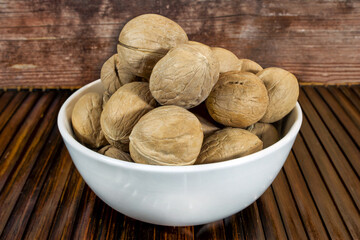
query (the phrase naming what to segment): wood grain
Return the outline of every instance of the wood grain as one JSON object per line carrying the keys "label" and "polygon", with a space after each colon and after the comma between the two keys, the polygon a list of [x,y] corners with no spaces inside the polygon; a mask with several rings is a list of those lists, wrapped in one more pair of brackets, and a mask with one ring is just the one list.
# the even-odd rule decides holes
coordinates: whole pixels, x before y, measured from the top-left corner
{"label": "wood grain", "polygon": [[359,83],[360,65],[360,57],[357,51],[360,45],[360,39],[356,37],[360,29],[359,18],[359,2],[355,1],[340,2],[336,1],[312,1],[305,4],[301,1],[272,1],[268,0],[256,1],[225,1],[155,0],[144,2],[139,0],[131,1],[60,1],[55,3],[32,1],[16,1],[4,0],[0,7],[1,16],[0,23],[0,88],[14,88],[18,87],[39,88],[78,87],[99,78],[100,68],[107,58],[116,52],[117,37],[124,24],[132,18],[145,13],[158,13],[177,21],[188,34],[190,39],[203,42],[209,45],[224,47],[232,51],[240,57],[253,59],[265,67],[274,66],[282,67],[296,74],[301,82],[342,83]]}

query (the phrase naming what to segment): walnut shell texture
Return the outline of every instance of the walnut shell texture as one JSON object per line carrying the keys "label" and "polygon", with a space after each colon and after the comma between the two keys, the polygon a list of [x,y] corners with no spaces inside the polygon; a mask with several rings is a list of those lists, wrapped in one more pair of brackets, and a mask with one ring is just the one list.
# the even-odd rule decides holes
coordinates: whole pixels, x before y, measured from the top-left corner
{"label": "walnut shell texture", "polygon": [[150,82],[150,90],[155,99],[162,105],[175,105],[183,107],[187,109],[198,105],[207,98],[211,90],[217,81],[219,76],[219,64],[209,46],[198,44],[183,44],[170,50],[167,55],[160,60],[155,66],[151,75]]}
{"label": "walnut shell texture", "polygon": [[133,162],[129,154],[124,152],[121,150],[111,145],[107,145],[99,150],[98,153],[102,154],[109,157],[125,161],[132,162]]}
{"label": "walnut shell texture", "polygon": [[269,97],[269,104],[267,110],[265,114],[261,120],[261,122],[270,123],[276,122],[284,117],[295,107],[299,94],[299,87],[298,82],[295,76],[291,73],[283,69],[274,67],[270,67],[260,71],[257,75],[264,83],[267,89]]}
{"label": "walnut shell texture", "polygon": [[222,73],[226,72],[231,71],[237,70],[239,65],[239,60],[235,54],[228,50],[223,48],[215,47],[213,47],[211,48],[215,56],[218,60],[220,65],[219,72]]}
{"label": "walnut shell texture", "polygon": [[107,142],[101,129],[100,122],[100,117],[102,110],[102,98],[99,94],[94,92],[90,92],[82,96],[75,104],[72,113],[72,124],[74,132],[78,140],[82,143],[91,148],[98,148],[107,144]]}
{"label": "walnut shell texture", "polygon": [[263,148],[266,148],[277,142],[279,139],[279,134],[276,128],[271,124],[258,122],[253,125],[250,126],[247,130],[252,133],[259,137],[262,140],[263,144]]}
{"label": "walnut shell texture", "polygon": [[157,165],[190,165],[194,163],[200,151],[203,140],[203,134],[200,123],[194,114],[178,106],[162,106],[151,111],[142,117],[132,130],[130,137],[130,154],[133,160],[138,163]]}
{"label": "walnut shell texture", "polygon": [[238,71],[249,72],[256,74],[260,71],[264,70],[263,69],[259,64],[251,60],[247,59],[239,59],[236,68],[234,70]]}
{"label": "walnut shell texture", "polygon": [[269,101],[266,88],[262,81],[255,75],[249,72],[244,72],[232,71],[230,72],[222,73],[217,83],[206,101],[206,106],[211,117],[216,121],[226,126],[245,128],[255,123],[261,119],[265,113],[268,105],[268,101]]}
{"label": "walnut shell texture", "polygon": [[242,157],[261,150],[263,145],[262,141],[254,134],[246,130],[238,128],[226,128],[216,132],[205,139],[199,156],[197,160],[196,159],[196,164],[200,164],[220,162],[236,158]]}
{"label": "walnut shell texture", "polygon": [[149,79],[152,70],[155,64],[172,48],[179,44],[188,42],[188,38],[184,30],[175,22],[165,17],[155,14],[145,14],[134,18],[127,23],[123,28],[119,36],[118,52],[126,61],[130,71],[135,75]]}
{"label": "walnut shell texture", "polygon": [[101,126],[106,138],[110,144],[124,151],[127,151],[127,146],[129,142],[129,136],[133,127],[142,116],[156,106],[156,102],[149,91],[148,83],[144,82],[132,82],[120,87],[111,97],[105,106],[101,115]]}

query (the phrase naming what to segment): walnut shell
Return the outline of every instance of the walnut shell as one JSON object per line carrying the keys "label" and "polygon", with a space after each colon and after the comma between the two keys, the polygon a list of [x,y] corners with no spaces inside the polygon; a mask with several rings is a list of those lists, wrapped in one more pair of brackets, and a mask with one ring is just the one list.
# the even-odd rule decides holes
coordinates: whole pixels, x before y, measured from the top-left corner
{"label": "walnut shell", "polygon": [[151,75],[150,82],[150,90],[155,99],[162,105],[175,105],[183,107],[187,109],[195,106],[199,104],[207,98],[211,90],[217,81],[219,76],[219,64],[212,51],[208,46],[201,44],[182,44],[170,50],[167,55],[160,60],[155,66]]}
{"label": "walnut shell", "polygon": [[123,28],[119,36],[119,43],[117,48],[118,52],[127,63],[130,71],[135,75],[149,79],[152,70],[157,61],[158,61],[172,48],[179,44],[188,42],[188,38],[184,30],[175,22],[165,17],[155,14],[144,14],[130,20]]}
{"label": "walnut shell", "polygon": [[203,134],[200,123],[194,114],[180,107],[174,106],[162,106],[151,111],[142,117],[132,130],[130,137],[130,154],[133,160],[138,163],[158,165],[190,165],[194,163],[200,151],[203,139]]}
{"label": "walnut shell", "polygon": [[238,71],[249,72],[256,74],[260,71],[264,70],[263,69],[259,64],[251,60],[247,59],[239,59],[236,68],[234,70]]}
{"label": "walnut shell", "polygon": [[129,154],[124,152],[117,148],[111,145],[107,145],[99,150],[98,153],[102,154],[109,157],[125,161],[132,162],[133,162]]}
{"label": "walnut shell", "polygon": [[223,48],[215,47],[213,47],[211,48],[215,56],[218,60],[220,65],[219,72],[222,73],[226,72],[231,71],[237,70],[239,66],[239,60],[235,54],[228,50]]}
{"label": "walnut shell", "polygon": [[98,148],[106,144],[107,144],[106,140],[100,126],[100,117],[102,110],[102,97],[97,93],[93,92],[89,92],[82,96],[75,104],[72,113],[72,124],[74,132],[78,140],[83,144],[91,148]]}
{"label": "walnut shell", "polygon": [[206,106],[211,117],[216,121],[226,126],[238,127],[245,128],[255,123],[261,119],[265,113],[268,105],[268,98],[267,91],[262,81],[255,75],[249,72],[244,72],[232,71],[230,72],[222,73],[217,83],[206,101]]}
{"label": "walnut shell", "polygon": [[246,130],[238,128],[226,128],[216,132],[205,139],[199,156],[197,160],[196,159],[196,164],[200,164],[220,162],[236,158],[242,157],[261,150],[263,145],[262,141],[254,134]]}
{"label": "walnut shell", "polygon": [[271,124],[266,123],[262,123],[258,122],[253,125],[250,126],[247,130],[252,133],[259,137],[262,140],[263,144],[263,148],[266,148],[277,142],[279,139],[279,134],[276,128]]}
{"label": "walnut shell", "polygon": [[101,126],[106,138],[110,144],[126,152],[129,141],[129,136],[133,127],[142,116],[156,106],[156,102],[149,90],[147,82],[132,82],[120,87],[111,97],[105,106],[101,115]]}
{"label": "walnut shell", "polygon": [[266,113],[262,118],[260,122],[271,123],[275,122],[281,119],[285,116],[295,107],[299,94],[299,87],[298,82],[295,76],[291,73],[283,69],[274,67],[270,67],[260,71],[257,75],[264,83],[267,89],[269,97],[269,104]]}
{"label": "walnut shell", "polygon": [[105,90],[104,92],[103,99],[104,103],[106,103],[114,92],[123,85],[127,83],[140,80],[139,78],[130,72],[125,63],[121,58],[119,58],[118,54],[114,54],[102,65],[100,77]]}

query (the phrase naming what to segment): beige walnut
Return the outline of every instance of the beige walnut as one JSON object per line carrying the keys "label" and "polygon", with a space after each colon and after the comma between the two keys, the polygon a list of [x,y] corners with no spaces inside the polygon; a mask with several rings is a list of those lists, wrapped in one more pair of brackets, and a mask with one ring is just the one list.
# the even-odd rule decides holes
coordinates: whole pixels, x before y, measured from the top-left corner
{"label": "beige walnut", "polygon": [[226,126],[245,128],[255,123],[261,119],[265,113],[269,102],[267,91],[262,81],[255,75],[249,72],[230,71],[232,72],[221,73],[217,83],[206,101],[206,106],[211,117],[216,121]]}
{"label": "beige walnut", "polygon": [[149,90],[148,83],[144,82],[132,82],[120,87],[111,97],[105,106],[101,115],[101,126],[106,138],[110,144],[124,151],[128,151],[129,136],[133,127],[142,116],[156,106],[156,102]]}
{"label": "beige walnut", "polygon": [[262,141],[254,134],[246,130],[238,128],[226,128],[216,132],[205,139],[199,156],[197,160],[196,159],[196,164],[200,164],[220,162],[241,157],[254,153],[261,150],[263,145]]}
{"label": "beige walnut", "polygon": [[283,69],[274,67],[270,67],[260,71],[257,75],[264,83],[267,89],[269,97],[269,104],[267,110],[265,114],[260,121],[267,123],[272,123],[277,121],[281,119],[285,116],[295,107],[299,94],[299,87],[298,82],[295,76],[291,73]]}
{"label": "beige walnut", "polygon": [[133,160],[138,163],[157,165],[190,165],[194,163],[200,151],[203,139],[203,134],[200,123],[194,114],[178,106],[162,106],[151,111],[142,117],[132,130],[130,137],[130,154]]}
{"label": "beige walnut", "polygon": [[215,56],[218,60],[220,65],[219,72],[221,73],[238,70],[238,68],[240,64],[239,60],[235,54],[228,50],[223,48],[217,47],[213,47],[211,48]]}
{"label": "beige walnut", "polygon": [[91,92],[83,95],[75,104],[72,113],[72,124],[75,135],[80,142],[85,145],[91,148],[98,148],[106,144],[107,144],[106,140],[100,126],[100,117],[102,110],[102,98],[99,93]]}
{"label": "beige walnut", "polygon": [[123,85],[135,81],[140,81],[140,79],[136,76],[130,72],[125,63],[121,58],[119,58],[118,54],[114,54],[102,65],[100,77],[105,90],[103,96],[103,100],[105,104],[114,92]]}
{"label": "beige walnut", "polygon": [[251,60],[247,59],[239,59],[236,68],[234,70],[238,71],[249,72],[256,74],[260,71],[264,70],[263,69],[259,64]]}
{"label": "beige walnut", "polygon": [[151,75],[150,82],[150,90],[155,99],[162,105],[175,105],[183,107],[187,109],[198,105],[207,98],[211,90],[217,81],[219,76],[219,64],[209,46],[201,44],[182,44],[170,50],[167,55],[160,60],[155,66]]}
{"label": "beige walnut", "polygon": [[277,142],[279,139],[279,134],[276,128],[271,124],[258,122],[253,125],[250,126],[247,130],[259,137],[262,140],[263,144],[263,148],[266,148]]}
{"label": "beige walnut", "polygon": [[134,18],[125,25],[119,35],[119,41],[117,49],[119,54],[126,62],[131,72],[135,75],[149,79],[152,70],[157,61],[158,61],[172,48],[182,43],[187,43],[188,38],[184,30],[175,22],[165,17],[155,14],[145,14]]}
{"label": "beige walnut", "polygon": [[113,158],[130,162],[133,162],[129,154],[111,145],[107,145],[99,150],[98,153],[102,154],[109,157]]}

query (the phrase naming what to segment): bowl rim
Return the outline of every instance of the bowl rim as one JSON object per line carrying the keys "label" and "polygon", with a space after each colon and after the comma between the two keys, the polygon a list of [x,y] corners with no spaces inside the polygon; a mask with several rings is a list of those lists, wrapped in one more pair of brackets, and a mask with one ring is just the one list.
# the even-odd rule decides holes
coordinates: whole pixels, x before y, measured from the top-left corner
{"label": "bowl rim", "polygon": [[125,168],[131,170],[150,172],[182,173],[185,172],[199,172],[217,170],[225,168],[228,168],[249,163],[266,156],[278,150],[295,138],[301,127],[303,115],[302,114],[301,108],[298,102],[293,110],[297,115],[293,124],[290,128],[287,134],[274,144],[258,152],[242,157],[229,160],[222,162],[195,165],[179,166],[165,166],[142,164],[131,162],[123,161],[106,156],[99,153],[86,147],[76,140],[67,130],[65,126],[66,116],[66,108],[75,98],[94,85],[98,85],[101,80],[99,79],[85,85],[73,93],[62,105],[58,114],[57,123],[59,131],[64,141],[68,143],[80,152],[87,157],[92,158],[96,161],[116,167]]}

